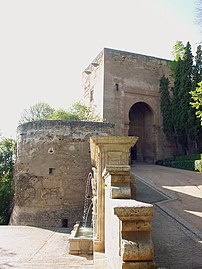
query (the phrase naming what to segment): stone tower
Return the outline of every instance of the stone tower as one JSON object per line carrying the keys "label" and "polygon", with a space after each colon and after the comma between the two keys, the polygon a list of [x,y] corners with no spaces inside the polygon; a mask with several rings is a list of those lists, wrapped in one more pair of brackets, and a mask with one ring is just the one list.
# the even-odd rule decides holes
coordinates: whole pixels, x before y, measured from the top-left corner
{"label": "stone tower", "polygon": [[78,221],[82,220],[85,196],[86,181],[88,174],[92,168],[90,154],[90,136],[102,136],[113,135],[114,129],[113,124],[98,122],[70,121],[48,120],[50,121],[38,121],[26,123],[19,126],[17,130],[17,158],[15,166],[14,189],[15,189],[14,204],[10,224],[17,225],[28,225],[40,227],[71,227]]}
{"label": "stone tower", "polygon": [[115,134],[120,135],[139,136],[138,144],[131,150],[132,160],[153,162],[169,156],[173,153],[173,147],[166,139],[162,129],[162,120],[160,110],[159,80],[164,75],[171,79],[171,72],[168,60],[122,51],[105,48],[85,70],[83,73],[83,81],[84,95],[86,103],[95,109],[100,116],[110,122],[115,124]]}

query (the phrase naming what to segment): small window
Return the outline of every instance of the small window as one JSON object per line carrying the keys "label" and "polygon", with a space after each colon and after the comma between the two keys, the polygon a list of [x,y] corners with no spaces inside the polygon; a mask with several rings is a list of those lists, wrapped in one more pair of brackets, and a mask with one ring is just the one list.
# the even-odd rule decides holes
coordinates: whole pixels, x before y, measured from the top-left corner
{"label": "small window", "polygon": [[49,168],[49,175],[52,175],[54,170],[54,168]]}
{"label": "small window", "polygon": [[68,226],[68,219],[66,218],[62,218],[62,227],[63,227],[67,228]]}
{"label": "small window", "polygon": [[93,100],[93,96],[94,92],[92,88],[90,91],[90,102],[94,101]]}
{"label": "small window", "polygon": [[119,89],[119,84],[117,83],[116,82],[115,87],[116,91],[120,90]]}

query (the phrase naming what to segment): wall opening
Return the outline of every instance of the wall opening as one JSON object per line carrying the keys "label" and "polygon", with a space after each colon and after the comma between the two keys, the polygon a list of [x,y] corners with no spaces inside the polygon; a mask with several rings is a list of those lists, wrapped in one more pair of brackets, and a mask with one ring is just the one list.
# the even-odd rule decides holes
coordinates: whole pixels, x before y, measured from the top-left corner
{"label": "wall opening", "polygon": [[68,226],[68,219],[66,218],[62,218],[62,227],[67,228]]}
{"label": "wall opening", "polygon": [[155,140],[153,127],[154,125],[154,118],[153,113],[149,105],[143,102],[139,102],[137,103],[136,103],[130,108],[129,113],[129,128],[128,135],[131,136],[138,136],[139,138],[137,144],[135,145],[136,146],[131,148],[131,162],[136,161],[140,161],[153,162],[155,158]]}
{"label": "wall opening", "polygon": [[49,175],[52,175],[54,170],[54,168],[49,168]]}
{"label": "wall opening", "polygon": [[115,87],[116,91],[119,91],[119,84],[117,83],[116,82]]}

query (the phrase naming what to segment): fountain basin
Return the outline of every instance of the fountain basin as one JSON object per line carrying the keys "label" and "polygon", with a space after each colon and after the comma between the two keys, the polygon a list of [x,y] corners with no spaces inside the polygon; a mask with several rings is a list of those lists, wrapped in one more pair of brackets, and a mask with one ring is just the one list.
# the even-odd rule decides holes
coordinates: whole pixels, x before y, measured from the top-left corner
{"label": "fountain basin", "polygon": [[76,223],[74,226],[74,227],[69,238],[69,254],[79,255],[80,254],[92,254],[93,252],[93,233],[92,228],[88,227],[84,227],[80,226],[80,223]]}

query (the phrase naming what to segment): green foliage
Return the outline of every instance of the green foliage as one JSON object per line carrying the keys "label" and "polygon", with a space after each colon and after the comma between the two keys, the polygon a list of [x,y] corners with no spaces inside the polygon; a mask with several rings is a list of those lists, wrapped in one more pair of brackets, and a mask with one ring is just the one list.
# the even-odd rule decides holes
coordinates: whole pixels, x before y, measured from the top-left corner
{"label": "green foliage", "polygon": [[[193,140],[194,140],[199,144],[200,137],[200,133],[202,129],[201,127],[202,123],[202,118],[199,116],[201,115],[202,116],[200,113],[200,108],[196,110],[193,108],[197,108],[193,105],[191,104],[193,100],[192,97],[192,95],[189,96],[191,97],[190,101],[191,107],[190,105],[189,112],[189,116],[188,120],[189,126],[189,137]],[[192,88],[189,88],[195,90],[198,84],[202,79],[202,52],[200,44],[197,48],[195,59],[195,64],[193,68],[192,81]],[[200,123],[200,118],[201,120],[201,122]],[[197,115],[198,117],[198,118],[196,117]]]}
{"label": "green foliage", "polygon": [[16,146],[16,142],[12,139],[5,138],[0,141],[0,202],[0,224],[8,224],[9,218],[10,218],[11,208],[13,193],[12,188],[13,170],[15,158]]}
{"label": "green foliage", "polygon": [[54,111],[52,115],[49,119],[54,120],[79,120],[79,119],[78,115],[74,114],[73,114],[70,112],[64,109],[58,109]]}
{"label": "green foliage", "polygon": [[75,102],[68,110],[62,109],[55,110],[49,119],[54,120],[75,120],[92,121],[99,121],[100,119],[99,117],[95,115],[92,109],[81,102]]}
{"label": "green foliage", "polygon": [[193,161],[200,159],[202,159],[202,154],[198,153],[199,154],[184,155],[179,156],[175,156],[173,160],[179,161],[190,160],[195,160]]}
{"label": "green foliage", "polygon": [[175,72],[174,77],[174,86],[172,90],[173,91],[172,108],[173,123],[175,132],[175,137],[176,141],[182,145],[186,145],[187,137],[185,129],[184,121],[184,117],[186,117],[185,113],[184,112],[184,104],[182,100],[184,99],[183,94],[184,87],[183,86],[183,77],[182,79],[184,65],[182,60],[180,58],[177,63]]}
{"label": "green foliage", "polygon": [[193,71],[193,89],[192,87],[193,91],[197,86],[197,85],[201,80],[202,82],[202,48],[200,44],[197,48],[195,59],[195,65]]}
{"label": "green foliage", "polygon": [[74,103],[70,109],[70,111],[72,114],[73,115],[77,115],[79,119],[79,120],[92,121],[99,121],[101,120],[99,116],[94,113],[94,110],[84,104],[85,103],[79,102],[75,102],[77,103]]}
{"label": "green foliage", "polygon": [[170,96],[169,91],[169,80],[164,75],[160,80],[160,103],[161,111],[163,118],[163,130],[169,140],[170,139],[173,137],[173,129],[172,116],[172,112]]}
{"label": "green foliage", "polygon": [[193,108],[190,106],[191,98],[189,93],[192,88],[193,82],[193,58],[191,50],[191,46],[188,41],[185,47],[183,56],[178,59],[176,68],[175,73],[175,78],[173,92],[172,108],[173,112],[173,121],[175,133],[176,141],[182,146],[184,153],[188,153],[189,150],[188,145],[190,140],[195,142],[197,145],[198,135],[199,137],[200,128],[199,121],[197,121]]}
{"label": "green foliage", "polygon": [[193,108],[194,107],[196,110],[196,116],[200,119],[201,123],[202,126],[202,81],[197,85],[200,87],[196,87],[196,89],[195,90],[190,92],[192,100],[192,102],[190,102]]}
{"label": "green foliage", "polygon": [[21,124],[27,122],[38,120],[74,120],[95,121],[101,121],[101,120],[98,115],[95,114],[93,109],[92,109],[81,102],[76,102],[67,110],[62,108],[58,109],[51,108],[48,104],[44,103],[38,103],[23,111],[20,122]]}
{"label": "green foliage", "polygon": [[174,58],[174,62],[175,60],[176,62],[183,58],[185,48],[183,42],[178,40],[177,40],[174,46],[173,47],[172,54]]}
{"label": "green foliage", "polygon": [[182,41],[176,41],[175,45],[173,47],[172,54],[174,58],[175,59],[171,62],[170,63],[170,67],[175,77],[177,70],[178,67],[179,69],[179,61],[183,59],[183,57],[185,50],[184,43],[183,45]]}
{"label": "green foliage", "polygon": [[184,161],[175,161],[171,162],[171,167],[181,169],[187,170],[194,171],[195,169],[194,161],[192,160],[188,160]]}
{"label": "green foliage", "polygon": [[193,62],[193,57],[190,44],[188,41],[185,47],[181,41],[177,41],[173,49],[174,60],[171,65],[171,68],[173,72],[174,84],[171,95],[170,96],[169,81],[163,76],[160,81],[161,106],[161,110],[163,118],[163,129],[168,139],[173,139],[175,142],[176,148],[180,153],[179,149],[182,149],[183,153],[188,154],[190,142],[195,145],[195,150],[198,150],[200,143],[202,132],[202,94],[201,85],[196,89],[198,82],[202,80],[202,52],[200,44],[197,48],[195,59],[195,65]]}
{"label": "green foliage", "polygon": [[202,172],[202,160],[195,160],[195,170],[201,172]]}
{"label": "green foliage", "polygon": [[202,167],[202,154],[194,154],[192,155],[185,155],[169,158],[163,161],[163,165],[170,167],[182,169],[193,171],[197,171],[197,170],[201,172],[202,172],[202,170],[200,171],[200,170]]}
{"label": "green foliage", "polygon": [[26,122],[30,122],[38,120],[45,120],[49,119],[52,115],[54,111],[54,109],[50,107],[50,105],[49,104],[40,102],[41,103],[37,103],[29,108],[24,110],[21,116],[20,123],[21,124]]}

